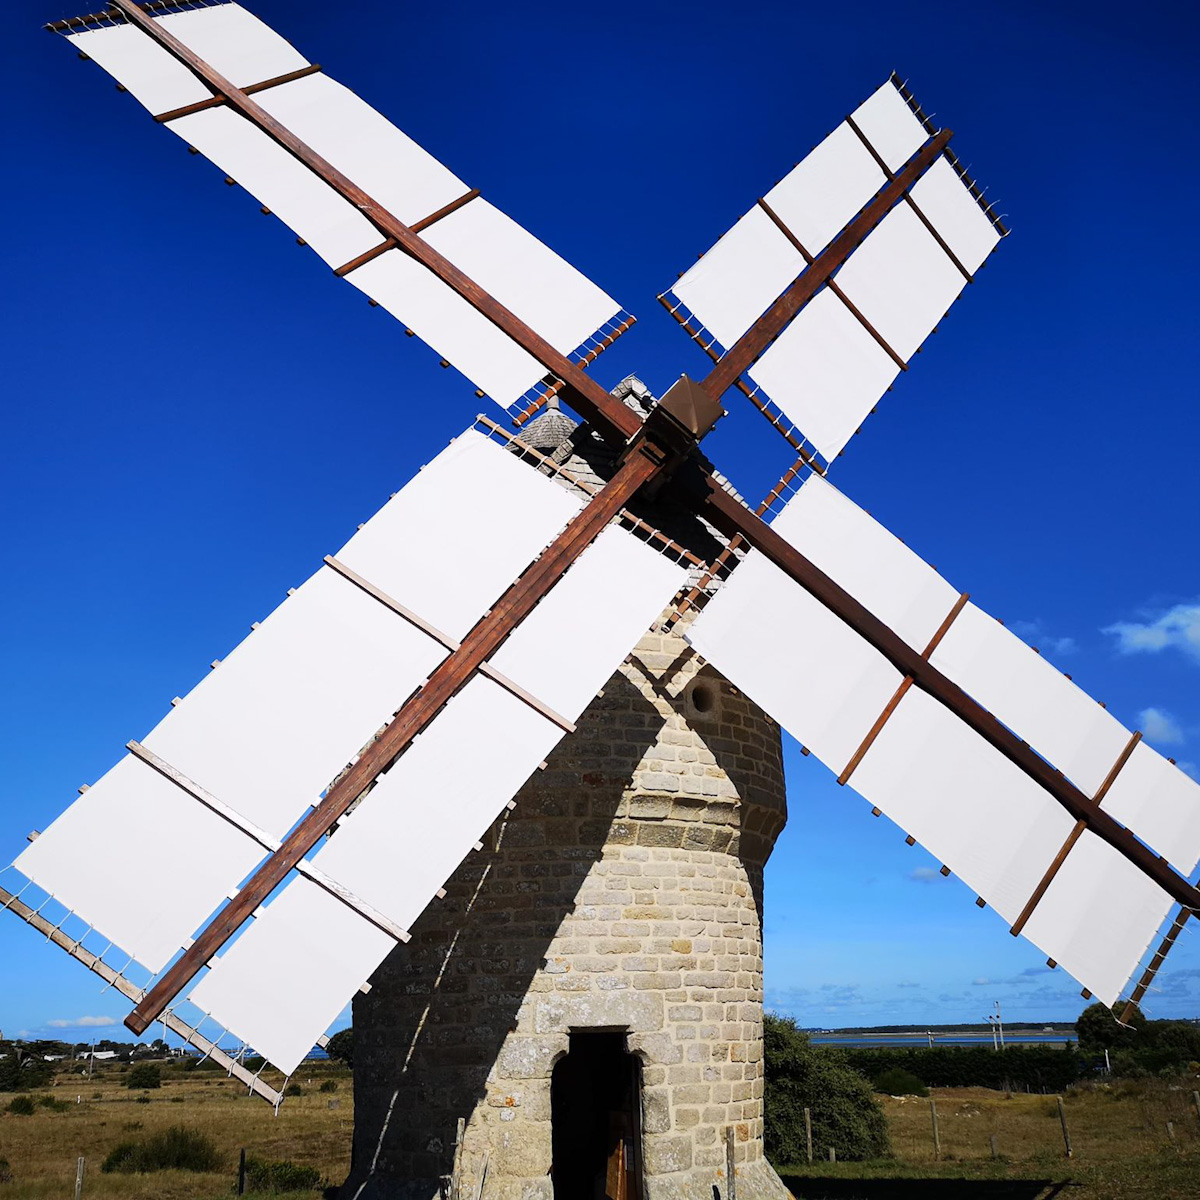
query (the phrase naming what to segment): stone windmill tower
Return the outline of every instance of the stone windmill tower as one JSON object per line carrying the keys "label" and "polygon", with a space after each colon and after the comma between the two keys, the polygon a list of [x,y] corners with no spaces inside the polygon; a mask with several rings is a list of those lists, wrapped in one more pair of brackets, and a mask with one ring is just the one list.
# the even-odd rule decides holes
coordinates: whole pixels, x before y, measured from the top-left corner
{"label": "stone windmill tower", "polygon": [[[448,883],[445,902],[432,906],[355,1001],[355,1135],[353,1167],[342,1195],[369,1197],[431,1197],[453,1167],[457,1118],[468,1118],[459,1164],[464,1196],[475,1196],[485,1170],[489,1198],[594,1195],[594,1181],[628,1166],[628,1197],[709,1197],[716,1183],[724,1195],[728,1128],[733,1131],[739,1197],[787,1196],[763,1155],[762,870],[786,815],[779,727],[710,667],[701,670],[678,625],[665,633],[660,624],[645,635],[542,770],[535,773],[481,854],[470,855]],[[596,483],[611,471],[611,455],[598,439],[554,409],[529,424],[520,439]],[[634,407],[653,401],[632,377],[613,392]],[[676,535],[688,517],[659,506],[652,519]],[[546,654],[570,656],[570,647],[546,646]],[[712,536],[693,527],[689,545]]]}
{"label": "stone windmill tower", "polygon": [[[781,1194],[761,1155],[761,870],[784,816],[777,722],[1006,920],[1108,1004],[1115,1004],[1174,903],[1181,921],[1200,909],[1200,788],[829,482],[826,471],[1007,233],[938,130],[895,76],[884,83],[765,195],[659,299],[712,362],[702,380],[680,377],[655,406],[611,394],[587,369],[633,322],[617,302],[240,5],[219,0],[111,0],[104,10],[51,25],[195,153],[213,161],[341,278],[438,350],[520,426],[556,395],[588,424],[584,433],[553,411],[529,431],[545,459],[593,481],[585,499],[515,460],[502,429],[485,418],[435,457],[208,673],[14,861],[28,899],[0,888],[0,903],[133,1001],[126,1025],[139,1036],[158,1021],[271,1101],[368,977],[378,984],[358,1006],[361,1117],[350,1194],[429,1196],[447,1170],[456,1119],[468,1118],[456,1177],[492,1194],[578,1196],[699,1196]],[[699,449],[736,388],[799,455],[769,499],[800,482],[775,514],[746,505]],[[639,637],[689,583],[685,562],[721,584],[691,624]],[[219,1048],[228,1035],[253,1046],[280,1074],[254,1075]],[[389,388],[377,427],[346,430],[346,438],[389,437],[404,419]],[[720,1135],[730,1130],[739,1176],[725,1170]],[[1131,990],[1140,999],[1170,940]],[[165,843],[197,847],[183,859],[160,854]]]}

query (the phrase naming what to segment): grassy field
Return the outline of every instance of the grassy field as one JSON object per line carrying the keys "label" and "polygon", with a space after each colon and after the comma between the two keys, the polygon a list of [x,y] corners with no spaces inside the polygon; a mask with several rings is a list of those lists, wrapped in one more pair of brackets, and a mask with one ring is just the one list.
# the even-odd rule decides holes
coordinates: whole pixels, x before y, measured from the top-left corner
{"label": "grassy field", "polygon": [[[1074,1089],[1065,1095],[1065,1108],[1074,1157],[1067,1161],[1057,1105],[1053,1096],[1000,1093],[983,1089],[931,1089],[937,1107],[941,1149],[941,1160],[935,1160],[929,1099],[883,1098],[889,1121],[894,1159],[832,1165],[826,1160],[779,1170],[797,1200],[927,1200],[973,1198],[1103,1200],[1195,1200],[1200,1197],[1200,1123],[1188,1089],[1199,1081],[1173,1087],[1159,1080]],[[999,1158],[993,1161],[989,1138],[996,1136]],[[825,1157],[828,1149],[820,1146],[813,1156]],[[1168,1135],[1167,1122],[1173,1123],[1175,1142]]]}
{"label": "grassy field", "polygon": [[[145,1092],[128,1091],[116,1066],[97,1066],[93,1080],[62,1074],[54,1087],[37,1091],[71,1103],[63,1112],[39,1106],[34,1116],[0,1115],[0,1158],[7,1160],[13,1180],[0,1184],[0,1200],[69,1200],[73,1195],[77,1156],[86,1156],[84,1200],[117,1197],[128,1200],[226,1200],[233,1191],[239,1150],[244,1147],[250,1157],[314,1166],[327,1183],[339,1184],[348,1173],[353,1111],[350,1073],[341,1067],[323,1063],[310,1070],[302,1067],[293,1078],[304,1094],[287,1098],[277,1117],[262,1099],[247,1096],[245,1088],[219,1071],[197,1070],[185,1073],[177,1064],[163,1067],[163,1087]],[[222,1170],[212,1173],[166,1171],[149,1174],[103,1174],[99,1167],[116,1143],[140,1139],[179,1123],[200,1130],[213,1140],[223,1155]],[[338,1083],[332,1094],[317,1090],[326,1079]],[[0,1093],[0,1111],[12,1099]]]}
{"label": "grassy field", "polygon": [[[875,1162],[828,1164],[825,1147],[814,1148],[821,1161],[780,1170],[797,1200],[1051,1200],[1200,1200],[1200,1120],[1191,1104],[1190,1087],[1155,1081],[1078,1089],[1066,1095],[1066,1111],[1075,1157],[1066,1160],[1055,1098],[972,1089],[935,1089],[942,1153],[935,1161],[928,1100],[885,1098],[895,1158]],[[304,1094],[289,1098],[276,1118],[267,1105],[218,1072],[165,1067],[163,1087],[143,1093],[128,1091],[116,1066],[99,1067],[93,1080],[65,1075],[42,1093],[70,1103],[61,1112],[40,1105],[33,1116],[0,1114],[0,1158],[8,1160],[11,1182],[0,1182],[0,1200],[64,1200],[72,1196],[77,1156],[87,1157],[84,1197],[132,1200],[223,1200],[231,1194],[240,1147],[253,1157],[314,1166],[327,1183],[338,1184],[347,1174],[353,1110],[349,1073],[330,1063],[296,1073]],[[118,1142],[139,1139],[179,1123],[201,1130],[217,1144],[224,1158],[219,1171],[201,1174],[172,1171],[141,1175],[100,1173],[100,1164]],[[338,1083],[333,1094],[317,1090],[326,1079]],[[999,1159],[992,1160],[989,1136],[997,1136]],[[1167,1121],[1174,1124],[1175,1143],[1168,1136]],[[12,1098],[2,1094],[0,1109]]]}

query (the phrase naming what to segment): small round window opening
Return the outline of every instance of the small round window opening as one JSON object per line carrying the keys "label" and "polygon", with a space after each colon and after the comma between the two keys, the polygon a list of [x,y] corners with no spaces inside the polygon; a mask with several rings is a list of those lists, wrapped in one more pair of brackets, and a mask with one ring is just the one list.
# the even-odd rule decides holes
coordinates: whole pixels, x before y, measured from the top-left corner
{"label": "small round window opening", "polygon": [[705,714],[712,712],[716,703],[716,696],[715,689],[707,683],[696,683],[691,690],[690,697],[692,705],[698,713]]}

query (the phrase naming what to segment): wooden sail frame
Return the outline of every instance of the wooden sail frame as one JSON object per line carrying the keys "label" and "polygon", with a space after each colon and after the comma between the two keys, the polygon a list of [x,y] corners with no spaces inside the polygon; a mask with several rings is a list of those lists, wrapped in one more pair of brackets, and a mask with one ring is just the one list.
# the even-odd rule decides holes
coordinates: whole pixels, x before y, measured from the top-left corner
{"label": "wooden sail frame", "polygon": [[[684,430],[666,414],[648,422],[610,395],[577,364],[556,349],[366,193],[256,104],[247,90],[236,88],[150,16],[160,5],[113,0],[107,18],[119,17],[140,29],[209,87],[214,97],[268,135],[371,221],[386,240],[427,268],[562,382],[562,395],[605,440],[623,450],[623,463],[615,476],[509,591],[397,716],[373,748],[335,786],[231,902],[138,1003],[126,1024],[140,1034],[229,938],[384,767],[390,763],[514,629],[633,495],[685,463],[667,482],[673,494],[732,541],[758,551],[853,630],[888,661],[1031,778],[1085,827],[1119,852],[1186,909],[1200,909],[1200,892],[1065,778],[745,506],[693,449],[706,430]],[[931,166],[948,150],[950,130],[935,133],[862,211],[854,218],[715,364],[698,386],[715,404],[772,343],[792,319]],[[83,17],[56,27],[77,28]]]}

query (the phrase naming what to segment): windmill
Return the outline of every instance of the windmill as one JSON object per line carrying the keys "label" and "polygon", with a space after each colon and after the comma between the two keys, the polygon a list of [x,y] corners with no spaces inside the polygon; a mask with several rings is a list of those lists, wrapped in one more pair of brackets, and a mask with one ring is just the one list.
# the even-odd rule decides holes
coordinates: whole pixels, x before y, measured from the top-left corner
{"label": "windmill", "polygon": [[[604,390],[585,370],[632,323],[622,308],[237,4],[114,2],[106,12],[54,25],[175,134],[251,192],[334,270],[455,364],[522,427],[539,411],[564,401],[611,452],[601,486],[581,488],[485,420],[446,448],[16,860],[41,904],[4,891],[1,902],[134,1001],[127,1025],[139,1034],[160,1020],[276,1104],[281,1092],[231,1058],[184,1013],[195,1010],[290,1072],[410,928],[653,622],[671,624],[709,665],[962,878],[992,908],[1107,1004],[1117,1003],[1174,904],[1173,925],[1129,995],[1136,1000],[1200,896],[1188,879],[1200,853],[1198,788],[829,483],[828,467],[1006,232],[937,130],[898,81],[889,80],[751,209],[661,300],[713,363],[700,381],[684,377],[646,413]],[[747,506],[697,449],[736,387],[791,444],[798,458],[770,500],[793,493],[771,520]],[[185,863],[147,860],[136,885],[106,869],[97,850],[116,837],[131,857],[149,812],[174,839],[205,849]],[[98,934],[151,974],[144,987],[86,944]],[[691,533],[658,528],[642,515],[649,503],[690,513]],[[717,1162],[673,1168],[668,1157],[649,1173],[717,1176]],[[574,631],[571,671],[541,651]],[[437,791],[440,820],[405,799]],[[749,1128],[737,1155],[749,1162],[756,1132]],[[1010,815],[998,829],[988,813],[997,804]],[[687,543],[704,526],[703,551]]]}

